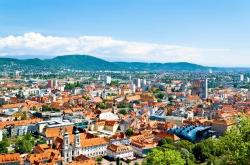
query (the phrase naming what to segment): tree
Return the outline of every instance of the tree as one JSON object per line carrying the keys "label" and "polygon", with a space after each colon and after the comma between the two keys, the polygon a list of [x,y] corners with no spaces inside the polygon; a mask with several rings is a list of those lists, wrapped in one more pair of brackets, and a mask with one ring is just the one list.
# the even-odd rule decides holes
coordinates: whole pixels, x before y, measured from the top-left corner
{"label": "tree", "polygon": [[164,98],[164,94],[163,93],[160,93],[156,94],[156,97],[159,99],[163,99]]}
{"label": "tree", "polygon": [[133,131],[132,128],[130,128],[125,131],[126,136],[132,136],[133,135]]}
{"label": "tree", "polygon": [[186,140],[181,140],[177,142],[176,141],[175,146],[178,148],[183,148],[189,151],[190,152],[192,152],[192,150],[194,146],[194,144]]}
{"label": "tree", "polygon": [[15,144],[16,148],[16,151],[20,153],[27,153],[31,152],[35,143],[34,139],[32,135],[33,134],[27,134],[22,137],[19,137],[16,142]]}
{"label": "tree", "polygon": [[209,156],[210,152],[209,154],[209,149],[202,143],[198,143],[198,145],[197,143],[193,149],[193,153],[196,159],[197,160],[201,162],[202,163],[206,161]]}
{"label": "tree", "polygon": [[177,151],[168,149],[166,150],[162,150],[159,148],[155,148],[157,149],[153,149],[149,154],[143,164],[146,165],[179,165],[183,165],[185,164],[185,160],[181,157],[181,153]]}
{"label": "tree", "polygon": [[31,151],[33,147],[33,146],[30,142],[26,140],[21,140],[21,139],[17,141],[16,144],[16,151],[20,153],[27,153],[31,152]]}
{"label": "tree", "polygon": [[[187,141],[183,140],[174,143],[171,139],[166,138],[159,141],[158,147],[150,152],[145,161],[144,164],[148,165],[149,164],[175,164],[171,162],[173,159],[177,159],[179,164],[182,164],[184,159],[185,164],[194,164],[193,162],[208,164],[216,164],[214,165],[227,164],[235,165],[237,164],[248,165],[250,161],[250,117],[242,116],[236,119],[236,125],[230,128],[230,130],[225,133],[226,134],[219,138],[211,138],[207,139],[195,144],[193,144]],[[179,160],[178,154],[182,158]],[[172,156],[174,152],[175,157]]]}
{"label": "tree", "polygon": [[27,120],[28,116],[26,111],[22,112],[21,120]]}
{"label": "tree", "polygon": [[45,144],[47,142],[42,138],[38,138],[38,141],[37,139],[36,144]]}
{"label": "tree", "polygon": [[201,162],[204,162],[216,164],[220,164],[219,161],[223,164],[249,164],[250,160],[250,143],[249,139],[250,127],[250,118],[245,116],[242,116],[235,121],[238,121],[236,125],[226,132],[225,135],[217,139],[211,139],[204,140],[199,143],[196,144],[193,149],[193,153],[196,159]]}
{"label": "tree", "polygon": [[97,106],[98,108],[103,109],[107,109],[108,107],[106,103],[98,103]]}
{"label": "tree", "polygon": [[131,105],[127,103],[122,102],[118,104],[117,107],[118,108],[131,108]]}
{"label": "tree", "polygon": [[167,137],[162,139],[158,142],[158,146],[162,146],[166,144],[171,144],[171,146],[174,142],[173,139]]}
{"label": "tree", "polygon": [[9,147],[10,144],[8,140],[9,139],[5,139],[5,138],[1,141],[0,142],[0,153],[3,154],[8,152],[8,148],[6,147]]}
{"label": "tree", "polygon": [[121,109],[119,112],[120,114],[125,115],[127,114],[127,111],[125,109]]}
{"label": "tree", "polygon": [[227,163],[234,164],[248,164],[250,161],[250,118],[245,116],[241,116],[238,120],[238,124],[232,128],[222,137],[220,139],[223,157]]}
{"label": "tree", "polygon": [[52,107],[51,107],[47,105],[43,105],[42,107],[42,111],[45,112],[51,111],[52,112],[60,112],[60,109],[59,109]]}
{"label": "tree", "polygon": [[120,82],[118,81],[120,80],[112,80],[110,84],[112,86],[118,86]]}
{"label": "tree", "polygon": [[97,157],[96,160],[98,163],[99,164],[101,164],[102,158],[103,157]]}

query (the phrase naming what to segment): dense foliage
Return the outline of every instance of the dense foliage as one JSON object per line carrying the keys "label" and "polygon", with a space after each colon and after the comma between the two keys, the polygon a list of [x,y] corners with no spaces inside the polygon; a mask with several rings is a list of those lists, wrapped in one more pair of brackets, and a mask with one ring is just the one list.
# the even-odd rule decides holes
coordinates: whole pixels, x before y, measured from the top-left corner
{"label": "dense foliage", "polygon": [[127,103],[123,102],[122,102],[118,104],[117,107],[118,108],[132,108],[132,104]]}
{"label": "dense foliage", "polygon": [[125,131],[126,136],[132,136],[133,135],[133,131],[132,128],[129,128],[129,129]]}
{"label": "dense foliage", "polygon": [[34,137],[30,134],[26,134],[25,136],[19,137],[18,138],[15,145],[16,147],[16,152],[21,153],[27,153],[31,152],[33,147],[35,143],[35,141]]}
{"label": "dense foliage", "polygon": [[48,105],[43,105],[42,108],[42,112],[60,112],[60,109],[55,108],[47,106]]}
{"label": "dense foliage", "polygon": [[77,87],[81,87],[82,85],[78,82],[74,82],[76,83],[69,83],[65,84],[65,89],[67,90],[71,90]]}
{"label": "dense foliage", "polygon": [[8,150],[7,146],[8,148],[10,144],[7,138],[4,137],[2,141],[0,141],[0,154],[5,153],[9,152],[8,151]]}
{"label": "dense foliage", "polygon": [[[207,139],[195,144],[193,144],[187,141],[183,140],[174,143],[171,139],[164,139],[160,141],[158,147],[151,152],[147,157],[144,163],[147,164],[170,164],[176,162],[179,164],[183,164],[183,159],[186,163],[184,164],[204,164],[202,163],[219,165],[228,164],[233,164],[249,165],[250,161],[250,118],[243,116],[238,119],[238,124],[230,129],[225,135],[219,138],[213,138]],[[169,156],[171,158],[165,158]]]}
{"label": "dense foliage", "polygon": [[109,106],[105,103],[104,102],[100,103],[97,103],[96,107],[102,109],[107,109],[108,107]]}

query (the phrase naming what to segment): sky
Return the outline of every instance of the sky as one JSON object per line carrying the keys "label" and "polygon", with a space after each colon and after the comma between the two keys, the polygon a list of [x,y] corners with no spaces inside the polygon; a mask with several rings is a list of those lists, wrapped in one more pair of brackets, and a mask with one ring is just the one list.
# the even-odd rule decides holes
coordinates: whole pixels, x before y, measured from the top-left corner
{"label": "sky", "polygon": [[20,58],[27,57],[51,58],[58,55],[73,54],[86,54],[98,57],[110,61],[131,61],[154,62],[190,62],[210,66],[215,66],[250,67],[250,0],[0,0],[0,56],[5,57],[13,57]]}

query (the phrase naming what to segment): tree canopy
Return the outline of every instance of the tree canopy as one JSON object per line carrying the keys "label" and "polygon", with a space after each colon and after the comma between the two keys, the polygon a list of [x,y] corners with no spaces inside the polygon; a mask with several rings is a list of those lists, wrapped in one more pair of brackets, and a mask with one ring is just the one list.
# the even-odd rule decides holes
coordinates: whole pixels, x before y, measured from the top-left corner
{"label": "tree canopy", "polygon": [[186,164],[195,164],[193,163],[202,164],[213,164],[217,165],[224,164],[229,164],[234,165],[238,164],[245,165],[249,165],[250,159],[250,117],[242,116],[236,119],[237,124],[229,129],[225,134],[225,135],[218,138],[210,138],[202,141],[198,143],[194,144],[190,142],[183,140],[176,142],[174,142],[167,138],[163,139],[159,142],[158,147],[150,152],[145,161],[145,164],[173,164],[172,160],[174,160],[180,164],[185,160]]}
{"label": "tree canopy", "polygon": [[30,134],[27,134],[23,136],[18,138],[15,145],[16,147],[16,152],[21,153],[27,153],[31,152],[33,147],[35,143],[34,137]]}
{"label": "tree canopy", "polygon": [[153,149],[153,151],[149,153],[149,154],[144,162],[144,165],[183,165],[185,164],[185,160],[181,157],[181,153],[177,151],[169,149],[163,150],[159,148],[155,148],[157,149]]}
{"label": "tree canopy", "polygon": [[8,152],[8,148],[6,147],[9,147],[10,144],[7,138],[5,138],[1,141],[0,142],[0,154],[7,153]]}

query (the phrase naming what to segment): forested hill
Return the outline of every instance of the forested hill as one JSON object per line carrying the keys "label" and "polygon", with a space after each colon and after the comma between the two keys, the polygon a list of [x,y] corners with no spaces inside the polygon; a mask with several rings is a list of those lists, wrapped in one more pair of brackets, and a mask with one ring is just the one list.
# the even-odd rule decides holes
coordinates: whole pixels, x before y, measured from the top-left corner
{"label": "forested hill", "polygon": [[[58,56],[54,58],[50,59],[46,59],[42,60],[37,58],[31,59],[26,59],[4,58],[0,58],[0,70],[9,69],[19,69],[23,70],[32,69],[39,69],[37,70],[45,69],[47,70],[64,69],[85,70],[90,71],[107,70],[120,71],[118,70],[139,71],[206,71],[211,67],[207,67],[195,64],[185,62],[169,63],[151,63],[149,60],[148,63],[140,62],[110,62],[102,59],[87,55],[67,55],[63,56]],[[212,68],[217,70],[220,68]]]}

